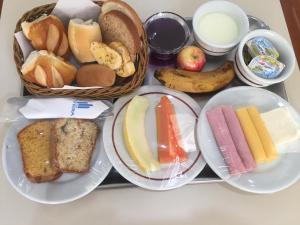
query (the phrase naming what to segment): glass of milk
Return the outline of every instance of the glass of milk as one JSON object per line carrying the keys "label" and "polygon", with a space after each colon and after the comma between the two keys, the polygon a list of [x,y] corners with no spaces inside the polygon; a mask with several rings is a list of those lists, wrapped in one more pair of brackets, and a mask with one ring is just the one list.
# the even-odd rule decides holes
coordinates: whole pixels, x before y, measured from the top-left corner
{"label": "glass of milk", "polygon": [[249,31],[249,23],[248,18],[246,14],[241,8],[234,4],[230,2],[226,1],[210,1],[206,3],[201,5],[196,11],[193,17],[193,30],[195,39],[202,48],[206,54],[216,56],[221,56],[226,54],[230,52],[241,40]]}

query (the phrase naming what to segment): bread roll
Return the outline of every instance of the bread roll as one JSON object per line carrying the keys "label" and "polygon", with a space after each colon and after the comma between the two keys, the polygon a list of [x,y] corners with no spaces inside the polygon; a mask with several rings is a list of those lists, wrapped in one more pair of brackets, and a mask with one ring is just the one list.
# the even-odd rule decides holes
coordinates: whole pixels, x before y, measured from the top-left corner
{"label": "bread roll", "polygon": [[44,50],[39,51],[32,51],[22,66],[21,71],[23,75],[25,80],[32,82],[44,87],[53,88],[57,88],[62,87],[65,85],[69,85],[74,80],[77,71],[76,67],[69,63],[64,61],[62,57],[56,56],[52,53],[48,52]]}
{"label": "bread roll", "polygon": [[130,18],[123,13],[119,11],[111,11],[107,13],[100,19],[100,25],[104,42],[106,43],[110,43],[114,41],[117,41],[122,43],[128,50],[130,54],[131,60],[134,62],[136,58],[136,55],[139,50],[140,46],[140,40],[136,26],[134,24]]}
{"label": "bread roll", "polygon": [[61,56],[65,55],[68,51],[68,43],[66,34],[64,26],[61,20],[57,17],[53,15],[44,15],[31,22],[22,22],[21,26],[24,34],[26,38],[30,40],[33,47],[37,50],[47,50]]}
{"label": "bread roll", "polygon": [[85,65],[80,68],[77,73],[76,79],[78,86],[85,87],[99,86],[102,87],[109,87],[113,85],[115,81],[116,76],[114,71],[108,67],[103,65],[95,64],[88,64],[90,65]]}
{"label": "bread roll", "polygon": [[70,47],[74,55],[77,59],[78,61],[82,63],[91,62],[95,61],[95,59],[91,53],[90,50],[90,46],[93,41],[96,41],[101,42],[102,40],[101,32],[99,24],[91,20],[85,21],[84,20],[75,18],[77,19],[71,19],[69,23],[68,31],[68,35]]}
{"label": "bread roll", "polygon": [[119,11],[123,13],[129,17],[132,21],[136,27],[139,35],[139,37],[141,37],[143,33],[143,26],[141,21],[138,15],[132,7],[125,2],[118,0],[111,0],[104,2],[104,3],[101,8],[100,21],[102,17],[107,13],[114,10],[117,11]]}

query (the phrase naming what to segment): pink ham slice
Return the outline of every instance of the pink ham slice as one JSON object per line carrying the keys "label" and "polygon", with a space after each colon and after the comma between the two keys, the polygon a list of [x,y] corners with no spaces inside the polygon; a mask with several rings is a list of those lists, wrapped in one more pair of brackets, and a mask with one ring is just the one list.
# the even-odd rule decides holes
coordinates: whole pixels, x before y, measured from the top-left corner
{"label": "pink ham slice", "polygon": [[238,153],[233,141],[224,116],[222,111],[222,107],[218,107],[207,112],[207,116],[208,120],[213,132],[220,150],[231,175],[236,175],[242,173],[246,171],[244,166]]}
{"label": "pink ham slice", "polygon": [[239,121],[232,106],[222,106],[222,110],[228,127],[233,141],[237,150],[238,153],[243,163],[245,168],[247,171],[251,171],[255,169],[256,168],[256,164],[254,160],[246,140],[245,136],[243,132]]}

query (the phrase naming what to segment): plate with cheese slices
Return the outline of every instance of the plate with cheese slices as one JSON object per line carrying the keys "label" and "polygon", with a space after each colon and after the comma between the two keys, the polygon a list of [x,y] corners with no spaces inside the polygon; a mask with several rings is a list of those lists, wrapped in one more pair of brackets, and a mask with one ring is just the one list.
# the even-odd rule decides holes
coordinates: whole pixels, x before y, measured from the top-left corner
{"label": "plate with cheese slices", "polygon": [[185,94],[160,86],[144,86],[131,94],[123,97],[117,100],[114,106],[114,116],[106,119],[104,126],[103,137],[105,150],[111,162],[116,170],[125,178],[136,185],[151,190],[167,190],[176,188],[188,183],[196,177],[204,167],[205,163],[200,150],[196,144],[195,135],[195,131],[196,125],[200,111],[200,107],[192,98]]}
{"label": "plate with cheese slices", "polygon": [[284,189],[295,183],[300,177],[300,117],[296,110],[285,100],[273,93],[266,90],[252,87],[238,87],[225,90],[217,94],[209,100],[201,112],[197,127],[197,140],[207,164],[212,168],[217,175],[233,186],[245,191],[256,193],[273,193]]}
{"label": "plate with cheese slices", "polygon": [[31,121],[24,118],[20,118],[13,122],[8,130],[3,143],[2,156],[4,172],[9,182],[14,188],[18,192],[29,199],[40,203],[51,204],[59,204],[73,201],[86,195],[96,188],[104,179],[112,168],[103,147],[103,143],[101,138],[102,124],[96,122],[91,120],[75,119],[48,119]]}

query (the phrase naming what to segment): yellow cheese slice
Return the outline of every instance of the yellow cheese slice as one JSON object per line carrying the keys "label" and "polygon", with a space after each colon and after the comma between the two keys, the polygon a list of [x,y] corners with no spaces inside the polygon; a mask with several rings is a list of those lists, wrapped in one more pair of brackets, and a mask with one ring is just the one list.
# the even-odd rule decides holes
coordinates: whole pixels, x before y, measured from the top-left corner
{"label": "yellow cheese slice", "polygon": [[266,161],[266,157],[264,149],[254,125],[248,113],[247,108],[241,108],[236,110],[237,115],[249,146],[256,163],[263,163]]}
{"label": "yellow cheese slice", "polygon": [[266,156],[267,161],[271,161],[276,159],[278,156],[278,154],[274,144],[268,131],[258,111],[255,107],[248,107],[247,110],[252,121],[257,132],[264,149]]}

